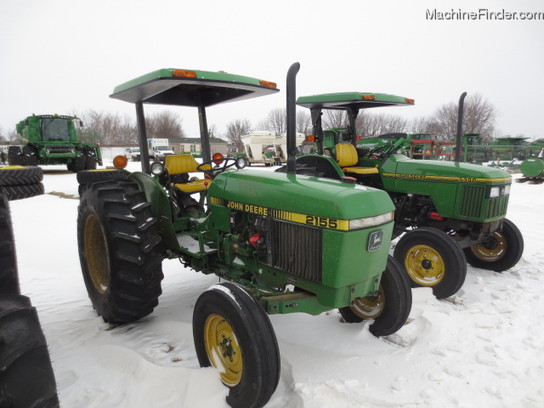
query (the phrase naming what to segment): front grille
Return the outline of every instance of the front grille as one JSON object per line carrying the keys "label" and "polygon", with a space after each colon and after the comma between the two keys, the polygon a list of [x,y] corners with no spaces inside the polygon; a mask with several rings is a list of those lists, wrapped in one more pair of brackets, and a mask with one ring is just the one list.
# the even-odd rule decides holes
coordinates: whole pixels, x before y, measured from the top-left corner
{"label": "front grille", "polygon": [[271,243],[270,262],[271,266],[285,271],[293,275],[298,276],[316,282],[321,282],[322,278],[322,263],[321,259],[322,251],[322,229],[298,225],[282,221],[270,220],[269,231],[270,236],[268,242]]}
{"label": "front grille", "polygon": [[492,218],[506,215],[509,197],[508,195],[502,197],[491,199],[489,201],[489,205],[487,210],[487,214],[486,218]]}
{"label": "front grille", "polygon": [[481,210],[483,202],[486,196],[486,186],[473,186],[467,185],[463,186],[463,190],[461,200],[460,212],[460,216],[474,218],[480,218],[481,214]]}
{"label": "front grille", "polygon": [[59,154],[72,153],[75,151],[74,150],[73,146],[68,146],[58,145],[56,146],[48,146],[47,148],[48,152],[54,154]]}
{"label": "front grille", "polygon": [[488,194],[488,187],[484,186],[468,186],[463,186],[460,209],[460,216],[469,218],[486,219],[504,216],[506,215],[509,195],[495,198],[487,198]]}

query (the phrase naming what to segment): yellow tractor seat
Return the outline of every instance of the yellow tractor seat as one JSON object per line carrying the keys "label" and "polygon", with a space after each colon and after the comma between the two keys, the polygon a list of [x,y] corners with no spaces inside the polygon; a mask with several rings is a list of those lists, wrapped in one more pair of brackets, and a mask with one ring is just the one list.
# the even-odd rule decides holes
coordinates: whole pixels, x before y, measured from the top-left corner
{"label": "yellow tractor seat", "polygon": [[345,173],[357,174],[362,175],[379,174],[379,170],[375,167],[357,167],[358,159],[357,152],[355,148],[352,144],[343,143],[335,145],[336,153],[336,159],[339,165]]}
{"label": "yellow tractor seat", "polygon": [[[178,174],[197,172],[211,169],[210,165],[203,166],[200,170],[196,170],[199,164],[191,154],[180,154],[178,155],[166,155],[164,164],[170,176]],[[199,179],[193,178],[189,181],[184,183],[174,183],[174,186],[184,192],[191,193],[205,191],[208,189],[212,182],[210,179]]]}

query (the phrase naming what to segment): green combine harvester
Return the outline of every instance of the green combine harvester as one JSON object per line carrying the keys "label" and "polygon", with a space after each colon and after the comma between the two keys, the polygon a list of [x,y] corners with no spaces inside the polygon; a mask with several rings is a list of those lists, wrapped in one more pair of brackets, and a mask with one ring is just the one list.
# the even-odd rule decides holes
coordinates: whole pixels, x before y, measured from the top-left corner
{"label": "green combine harvester", "polygon": [[17,134],[26,142],[21,146],[10,146],[8,150],[8,160],[11,165],[31,166],[65,164],[70,171],[77,172],[84,170],[96,169],[97,164],[102,165],[101,151],[99,145],[81,142],[78,135],[77,128],[83,126],[81,120],[75,116],[59,115],[31,115],[16,125]]}
{"label": "green combine harvester", "polygon": [[[106,322],[116,324],[132,322],[152,312],[161,293],[162,260],[178,258],[185,266],[205,274],[214,274],[224,281],[209,288],[196,301],[193,318],[194,341],[200,365],[217,367],[222,382],[230,389],[227,401],[233,407],[263,407],[277,388],[280,374],[280,355],[274,331],[267,314],[308,313],[314,315],[337,308],[347,322],[371,321],[369,329],[376,336],[388,335],[400,329],[405,323],[411,309],[411,291],[409,281],[397,261],[388,254],[392,232],[395,206],[384,191],[355,184],[349,178],[343,181],[341,168],[331,158],[329,164],[337,179],[303,175],[296,172],[295,78],[300,65],[292,65],[287,75],[287,137],[288,163],[283,173],[241,169],[238,160],[210,154],[206,107],[277,93],[276,84],[244,76],[195,70],[160,69],[114,88],[113,98],[135,104],[143,171],[130,173],[123,170],[89,171],[79,173],[81,197],[78,213],[78,244],[83,276],[93,306]],[[190,155],[168,155],[163,162],[149,163],[143,104],[162,104],[198,108],[204,162],[199,163]],[[204,173],[206,177],[198,180],[196,173]]]}
{"label": "green combine harvester", "polygon": [[[355,121],[360,109],[393,106],[409,106],[415,104],[412,99],[387,94],[350,92],[299,97],[297,101],[299,105],[310,109],[314,132],[319,154],[303,156],[296,160],[300,171],[309,174],[324,174],[340,179],[324,165],[323,154],[328,152],[343,170],[343,174],[353,178],[358,184],[385,190],[395,204],[395,224],[393,238],[400,237],[393,255],[404,266],[413,286],[431,286],[436,297],[443,298],[453,295],[461,288],[466,276],[467,262],[476,267],[500,272],[513,267],[519,260],[523,252],[524,245],[521,233],[511,221],[505,218],[510,194],[511,176],[504,171],[466,163],[431,160],[413,160],[402,154],[406,146],[403,138],[394,143],[383,143],[371,149],[358,148],[355,133]],[[324,109],[346,111],[350,126],[343,131],[327,132],[322,129],[321,116]],[[342,135],[336,139],[330,135]]]}

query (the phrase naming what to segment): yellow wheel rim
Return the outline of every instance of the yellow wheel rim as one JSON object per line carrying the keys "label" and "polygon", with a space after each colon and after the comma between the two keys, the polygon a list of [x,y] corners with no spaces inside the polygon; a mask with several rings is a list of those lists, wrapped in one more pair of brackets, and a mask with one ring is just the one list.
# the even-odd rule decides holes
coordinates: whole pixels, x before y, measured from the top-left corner
{"label": "yellow wheel rim", "polygon": [[426,245],[415,245],[408,250],[405,257],[404,263],[406,271],[412,280],[419,285],[424,286],[434,286],[440,283],[444,277],[445,273],[445,264],[441,254],[431,247]]}
{"label": "yellow wheel rim", "polygon": [[380,285],[379,291],[377,296],[369,296],[362,298],[356,298],[350,308],[354,314],[363,319],[375,319],[381,315],[384,309],[385,305],[385,298],[384,291],[382,285]]}
{"label": "yellow wheel rim", "polygon": [[478,258],[483,261],[488,262],[493,262],[498,260],[502,258],[506,252],[507,248],[506,240],[502,234],[498,232],[494,232],[491,236],[487,243],[488,244],[480,244],[471,246],[470,248],[473,254]]}
{"label": "yellow wheel rim", "polygon": [[109,258],[103,231],[98,218],[95,214],[90,214],[85,221],[84,244],[85,256],[89,275],[95,288],[99,293],[104,294],[109,286],[110,278],[110,272],[108,260]]}
{"label": "yellow wheel rim", "polygon": [[212,314],[206,318],[204,326],[204,336],[205,348],[209,361],[215,368],[219,370],[221,379],[224,384],[230,387],[236,386],[241,380],[243,372],[243,359],[242,352],[234,331],[229,323],[221,316],[217,314]]}

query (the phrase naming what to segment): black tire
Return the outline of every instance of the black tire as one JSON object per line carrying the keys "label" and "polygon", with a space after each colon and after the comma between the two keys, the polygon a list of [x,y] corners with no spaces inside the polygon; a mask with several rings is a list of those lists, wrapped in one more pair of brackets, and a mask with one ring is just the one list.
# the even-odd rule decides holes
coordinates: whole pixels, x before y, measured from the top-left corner
{"label": "black tire", "polygon": [[24,159],[24,157],[20,147],[18,146],[9,146],[8,149],[8,163],[11,165],[23,165],[25,164]]}
{"label": "black tire", "polygon": [[[214,286],[202,294],[196,302],[193,318],[193,332],[196,351],[199,362],[202,367],[214,366],[220,370],[222,382],[230,389],[226,400],[232,408],[256,408],[264,406],[273,394],[279,382],[280,370],[280,354],[273,328],[267,315],[258,301],[243,288],[232,283],[222,283]],[[218,357],[221,361],[215,362],[213,356]],[[210,339],[222,341],[215,342]]]}
{"label": "black tire", "polygon": [[0,294],[19,294],[19,286],[15,245],[8,200],[2,193],[0,188]]}
{"label": "black tire", "polygon": [[14,166],[9,166],[0,168],[0,186],[17,185],[27,185],[39,183],[43,180],[43,170],[39,167],[24,167],[16,165]]}
{"label": "black tire", "polygon": [[468,263],[474,267],[501,272],[511,268],[517,264],[523,254],[524,248],[524,242],[522,234],[514,223],[507,219],[503,219],[502,230],[494,233],[485,242],[463,249]]}
{"label": "black tire", "polygon": [[432,287],[433,293],[438,299],[449,297],[456,293],[462,286],[465,280],[467,271],[467,264],[464,253],[451,237],[439,230],[432,228],[419,228],[408,232],[400,238],[394,251],[394,256],[404,269],[409,277],[412,287]]}
{"label": "black tire", "polygon": [[79,184],[91,184],[102,181],[111,180],[124,180],[128,178],[129,172],[124,170],[112,169],[101,169],[97,170],[93,170],[81,171],[77,173],[76,178]]}
{"label": "black tire", "polygon": [[19,295],[13,294],[9,295],[0,295],[0,335],[2,340],[0,347],[0,406],[15,408],[48,408],[59,407],[55,378],[48,351],[46,340],[40,325],[37,312],[27,297]]}
{"label": "black tire", "polygon": [[97,170],[87,170],[78,172],[76,175],[77,180],[79,184],[78,189],[79,195],[82,196],[84,192],[90,184],[103,181],[112,180],[126,180],[129,174],[130,173],[124,170],[112,169],[101,169]]}
{"label": "black tire", "polygon": [[23,147],[22,152],[23,152],[24,160],[25,165],[30,166],[37,166],[38,164],[38,152],[36,148],[27,145]]}
{"label": "black tire", "polygon": [[412,304],[412,296],[410,282],[400,264],[391,256],[389,255],[386,268],[381,277],[379,295],[355,300],[353,305],[339,309],[342,316],[347,323],[359,323],[365,320],[374,319],[374,321],[369,328],[370,332],[377,337],[389,335],[399,330],[405,323],[410,313]]}
{"label": "black tire", "polygon": [[163,258],[157,249],[161,239],[157,231],[156,222],[151,213],[151,208],[138,184],[126,181],[108,181],[91,185],[82,196],[78,210],[78,247],[84,281],[90,298],[95,309],[105,322],[114,323],[125,323],[134,321],[152,312],[158,303],[163,276],[161,264]]}
{"label": "black tire", "polygon": [[79,172],[83,170],[85,170],[86,166],[87,159],[85,155],[82,154],[74,159],[71,164],[71,165],[72,166],[68,165],[68,169],[73,172]]}
{"label": "black tire", "polygon": [[44,194],[44,185],[41,183],[35,183],[37,184],[22,185],[8,186],[4,186],[0,187],[0,190],[2,190],[9,200],[15,200],[33,197],[37,195]]}
{"label": "black tire", "polygon": [[97,158],[96,149],[92,148],[86,148],[82,151],[84,151],[85,161],[86,161],[85,166],[85,170],[92,170],[96,169],[97,165]]}

